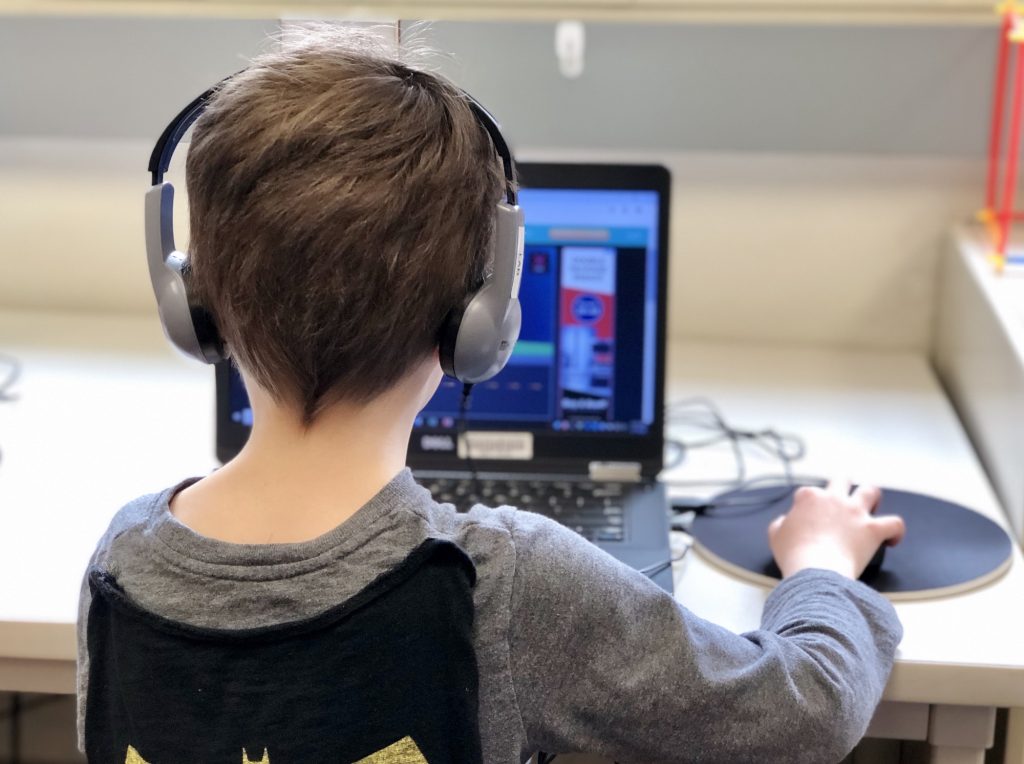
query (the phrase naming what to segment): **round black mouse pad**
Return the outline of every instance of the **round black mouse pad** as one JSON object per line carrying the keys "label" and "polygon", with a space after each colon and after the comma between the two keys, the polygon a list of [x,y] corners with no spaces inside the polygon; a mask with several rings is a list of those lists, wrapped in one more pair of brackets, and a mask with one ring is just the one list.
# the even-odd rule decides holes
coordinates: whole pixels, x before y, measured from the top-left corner
{"label": "round black mouse pad", "polygon": [[[960,593],[993,580],[1007,570],[1012,559],[1012,541],[999,525],[973,510],[938,498],[900,490],[883,489],[881,501],[875,513],[901,515],[908,531],[900,545],[886,548],[880,567],[870,566],[860,579],[891,599],[918,599]],[[691,531],[699,551],[707,558],[733,573],[758,583],[773,585],[781,577],[768,545],[767,527],[775,517],[786,512],[791,505],[794,487],[775,486],[734,491],[720,495],[712,508],[695,518]]]}

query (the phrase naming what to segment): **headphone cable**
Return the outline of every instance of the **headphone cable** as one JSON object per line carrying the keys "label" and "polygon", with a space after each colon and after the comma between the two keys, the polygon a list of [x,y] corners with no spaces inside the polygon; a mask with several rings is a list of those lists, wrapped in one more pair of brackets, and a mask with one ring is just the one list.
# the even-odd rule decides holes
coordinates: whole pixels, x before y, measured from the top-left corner
{"label": "headphone cable", "polygon": [[477,469],[470,440],[466,431],[471,394],[474,387],[473,383],[463,383],[459,411],[458,435],[460,444],[465,450],[466,458],[471,476],[473,494],[479,499],[482,493]]}

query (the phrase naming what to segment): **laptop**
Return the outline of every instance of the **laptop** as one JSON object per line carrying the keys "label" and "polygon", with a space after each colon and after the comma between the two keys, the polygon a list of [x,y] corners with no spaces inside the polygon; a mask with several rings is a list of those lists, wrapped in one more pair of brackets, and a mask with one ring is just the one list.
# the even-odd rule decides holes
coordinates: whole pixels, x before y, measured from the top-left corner
{"label": "laptop", "polygon": [[[440,500],[466,510],[476,502],[491,506],[506,504],[552,517],[637,570],[656,569],[671,558],[666,495],[656,478],[663,466],[664,377],[669,196],[670,174],[661,166],[633,165],[518,163],[519,201],[526,218],[524,266],[520,289],[523,318],[520,338],[506,368],[493,379],[474,387],[468,411],[461,412],[461,384],[447,377],[415,421],[407,461],[418,481]],[[217,455],[223,462],[233,457],[245,442],[252,419],[247,397],[239,376],[225,363],[217,366]],[[667,565],[651,576],[655,582],[672,592],[672,569]]]}

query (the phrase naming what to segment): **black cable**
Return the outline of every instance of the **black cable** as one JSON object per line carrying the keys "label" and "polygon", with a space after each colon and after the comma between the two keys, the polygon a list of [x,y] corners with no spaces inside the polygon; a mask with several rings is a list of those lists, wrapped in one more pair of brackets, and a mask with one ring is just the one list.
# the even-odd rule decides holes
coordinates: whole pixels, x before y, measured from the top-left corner
{"label": "black cable", "polygon": [[[666,406],[667,419],[691,427],[704,429],[716,433],[708,440],[683,442],[689,448],[697,448],[713,445],[725,440],[751,440],[765,450],[774,455],[784,453],[794,460],[801,459],[805,452],[803,441],[793,434],[782,434],[771,428],[760,430],[748,430],[737,428],[727,423],[721,411],[713,401],[703,397],[695,397],[673,402]],[[710,417],[710,422],[698,416],[702,413]],[[695,407],[699,407],[697,411],[690,411]]]}
{"label": "black cable", "polygon": [[691,425],[710,429],[718,433],[718,437],[709,441],[694,444],[681,441],[686,449],[697,448],[724,440],[729,440],[735,457],[737,468],[737,474],[736,481],[742,481],[746,474],[746,465],[740,442],[740,432],[729,426],[717,405],[712,400],[699,396],[670,403],[666,408],[669,420],[680,408],[684,409],[696,406],[702,407],[711,416],[713,425],[709,427],[706,423],[692,422]]}
{"label": "black cable", "polygon": [[682,560],[686,557],[693,543],[687,545],[679,555],[643,568],[637,571],[651,578],[659,574],[666,569],[671,567],[673,564]]}
{"label": "black cable", "polygon": [[[691,441],[682,441],[682,445],[689,450],[694,450],[715,445],[727,440],[736,444],[749,443],[763,451],[770,456],[784,462],[792,462],[802,459],[805,454],[805,447],[794,435],[781,433],[772,429],[749,431],[730,428],[730,432],[720,434],[703,440]],[[738,457],[737,477],[732,482],[741,482],[744,469],[742,457]]]}
{"label": "black cable", "polygon": [[807,448],[797,435],[781,433],[772,428],[757,430],[740,429],[730,425],[717,405],[707,397],[694,397],[669,403],[666,407],[666,419],[670,422],[707,431],[712,434],[705,438],[678,441],[685,450],[694,450],[729,441],[733,451],[736,464],[736,476],[730,479],[716,479],[680,481],[664,481],[668,486],[721,486],[733,489],[741,488],[746,482],[747,467],[742,445],[748,442],[780,461],[788,483],[792,483],[792,463],[804,457]]}
{"label": "black cable", "polygon": [[462,389],[459,412],[458,434],[459,440],[465,449],[466,457],[471,476],[474,494],[480,499],[482,493],[477,470],[470,441],[466,434],[467,418],[470,405],[470,399],[473,387],[473,383],[464,383]]}
{"label": "black cable", "polygon": [[[695,485],[722,486],[723,490],[710,497],[686,497],[673,499],[672,510],[677,516],[689,513],[726,515],[733,516],[759,511],[764,507],[787,499],[800,487],[805,485],[824,486],[828,482],[818,477],[794,475],[793,462],[803,458],[807,452],[804,442],[797,435],[780,433],[773,428],[754,430],[736,428],[729,424],[716,404],[705,397],[693,397],[666,405],[667,418],[691,427],[710,431],[710,436],[699,440],[681,441],[684,447],[691,450],[711,446],[727,440],[731,442],[736,460],[736,477],[729,479],[682,481],[665,481],[668,486]],[[746,465],[742,449],[742,443],[749,443],[779,461],[782,467],[783,475],[768,475],[746,480]],[[762,483],[769,487],[778,485],[779,491],[775,495],[735,496],[737,492],[758,488]],[[672,528],[686,530],[683,522],[673,520]]]}
{"label": "black cable", "polygon": [[[790,471],[783,475],[775,475],[763,476],[750,480],[739,486],[724,491],[709,499],[700,507],[687,507],[679,511],[693,511],[699,514],[709,514],[715,516],[739,516],[759,511],[763,508],[789,498],[802,486],[826,487],[828,480],[819,477],[795,475]],[[772,496],[733,496],[737,492],[758,488],[760,483],[766,483],[763,488],[778,486],[779,491]],[[722,510],[749,510],[747,511],[724,511]]]}

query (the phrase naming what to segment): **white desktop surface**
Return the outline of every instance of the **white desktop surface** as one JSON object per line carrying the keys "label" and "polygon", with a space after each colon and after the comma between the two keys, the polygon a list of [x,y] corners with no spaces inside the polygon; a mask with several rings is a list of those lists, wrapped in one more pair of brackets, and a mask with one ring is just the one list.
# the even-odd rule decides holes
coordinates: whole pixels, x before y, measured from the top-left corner
{"label": "white desktop surface", "polygon": [[[0,402],[0,656],[0,689],[72,692],[77,604],[82,573],[96,542],[116,510],[128,500],[214,468],[214,372],[178,356],[166,346],[154,318],[32,313],[0,310],[0,352],[17,356],[24,364],[15,402]],[[1005,525],[998,504],[967,439],[924,356],[907,353],[679,342],[670,345],[666,401],[697,394],[713,399],[737,427],[772,427],[801,435],[808,446],[807,457],[795,467],[800,474],[843,475],[859,481],[932,494],[967,505]],[[942,599],[896,605],[906,631],[885,699],[921,703],[1024,708],[1024,567],[1017,547],[1007,575],[975,592]],[[757,628],[767,589],[736,580],[692,552],[675,568],[677,598],[696,613],[739,632]],[[732,476],[733,462],[728,448],[693,452],[665,480],[685,480]],[[769,460],[755,462],[759,472],[777,472]],[[673,488],[673,494],[697,491]]]}
{"label": "white desktop surface", "polygon": [[[75,659],[75,623],[81,577],[93,549],[117,509],[136,496],[161,489],[189,475],[204,474],[217,466],[213,451],[214,411],[212,371],[176,355],[167,345],[155,320],[133,317],[0,311],[0,352],[19,358],[23,373],[14,388],[17,400],[0,403],[0,581],[0,657],[67,661]],[[0,689],[36,689],[7,687],[0,663]]]}
{"label": "white desktop surface", "polygon": [[[772,427],[801,435],[807,446],[807,456],[794,467],[799,474],[845,477],[862,482],[934,495],[970,507],[1007,527],[1001,509],[968,440],[926,359],[916,354],[682,343],[671,346],[666,399],[672,400],[698,394],[712,398],[736,426],[750,428]],[[963,595],[895,605],[905,629],[896,664],[885,694],[887,700],[1013,707],[1024,705],[1024,570],[1020,548],[1013,546],[1013,563],[1005,575],[990,584]],[[697,614],[738,632],[756,629],[768,590],[739,580],[692,553],[675,570],[677,599]],[[727,448],[711,454],[691,453],[691,462],[664,475],[670,481],[716,474],[731,477],[734,462]],[[766,473],[780,471],[762,460]]]}

